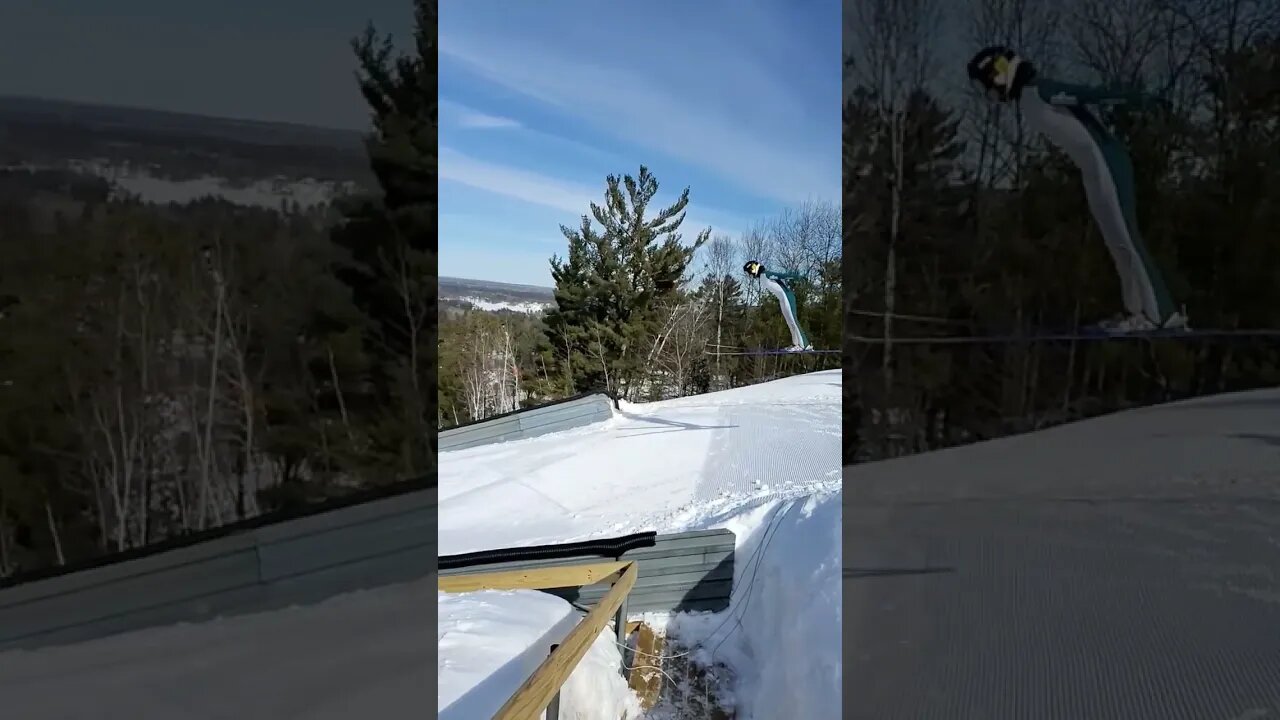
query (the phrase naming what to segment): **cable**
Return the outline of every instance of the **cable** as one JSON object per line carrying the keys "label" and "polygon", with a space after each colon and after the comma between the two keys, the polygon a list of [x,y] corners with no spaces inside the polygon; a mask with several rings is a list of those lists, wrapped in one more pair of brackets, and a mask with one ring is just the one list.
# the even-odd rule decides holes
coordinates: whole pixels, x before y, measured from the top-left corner
{"label": "cable", "polygon": [[[742,630],[741,620],[750,604],[756,576],[764,558],[764,553],[776,533],[776,529],[780,524],[775,526],[772,518],[767,533],[758,549],[760,556],[753,569],[751,578],[747,583],[747,596],[735,623],[738,628]],[[774,519],[791,511],[798,502],[794,500],[779,508]],[[726,635],[721,640],[711,651],[713,661],[719,649],[731,635]],[[714,632],[708,639],[714,636]]]}
{"label": "cable", "polygon": [[892,318],[908,321],[927,323],[931,323],[953,325],[969,325],[969,321],[957,319],[896,313],[889,313],[856,309],[848,309],[849,314],[869,317],[882,318],[887,315]]}
{"label": "cable", "polygon": [[651,669],[656,671],[664,677],[672,686],[676,685],[675,679],[662,668],[655,665],[640,665],[631,667],[632,671]]}
{"label": "cable", "polygon": [[[655,654],[633,649],[627,644],[618,642],[615,637],[611,640],[619,647],[647,657],[668,660],[687,656],[704,647],[732,620],[741,629],[741,617],[737,615],[740,608],[733,605],[734,598],[744,591],[748,593],[746,601],[741,607],[742,613],[749,606],[753,587],[766,550],[778,528],[781,517],[795,506],[796,499],[785,501],[776,509],[766,525],[762,539],[747,560],[746,567],[750,569],[743,571],[744,578],[750,571],[750,577],[744,584],[740,584],[730,593],[730,608],[725,618],[704,639],[689,645],[687,651],[671,654]],[[719,648],[730,636],[726,635],[712,650],[712,658]]]}

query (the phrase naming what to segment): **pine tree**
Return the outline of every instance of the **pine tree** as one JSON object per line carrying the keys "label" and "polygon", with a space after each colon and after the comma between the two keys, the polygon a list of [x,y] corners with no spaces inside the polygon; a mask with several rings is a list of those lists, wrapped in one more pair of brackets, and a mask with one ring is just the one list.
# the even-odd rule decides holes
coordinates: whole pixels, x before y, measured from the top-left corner
{"label": "pine tree", "polygon": [[607,389],[626,396],[645,369],[649,344],[661,321],[654,310],[675,291],[697,249],[709,239],[710,227],[700,232],[691,245],[684,245],[679,231],[689,200],[689,188],[685,188],[676,202],[650,218],[645,214],[659,187],[657,179],[642,165],[637,176],[607,177],[604,205],[592,203],[579,228],[560,227],[569,244],[566,258],[552,257],[551,263],[557,307],[547,314],[548,339],[555,352],[558,369],[571,391]]}
{"label": "pine tree", "polygon": [[365,453],[379,463],[395,468],[401,476],[421,475],[431,464],[435,449],[435,392],[437,293],[435,272],[437,233],[437,93],[438,61],[436,47],[438,13],[436,0],[415,0],[415,52],[395,57],[391,38],[379,38],[372,26],[352,44],[360,67],[360,89],[372,112],[374,131],[366,143],[372,169],[380,185],[380,196],[356,199],[345,208],[346,223],[334,232],[334,242],[349,252],[351,262],[339,271],[340,278],[351,287],[355,301],[371,322],[366,340],[377,362],[360,403],[378,418]]}

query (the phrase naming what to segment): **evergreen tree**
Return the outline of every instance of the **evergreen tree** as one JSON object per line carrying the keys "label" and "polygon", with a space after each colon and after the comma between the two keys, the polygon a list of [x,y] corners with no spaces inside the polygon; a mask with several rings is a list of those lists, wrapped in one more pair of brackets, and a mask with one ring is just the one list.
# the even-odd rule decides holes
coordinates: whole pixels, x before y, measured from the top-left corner
{"label": "evergreen tree", "polygon": [[353,45],[360,67],[360,89],[372,112],[374,131],[367,144],[371,165],[381,189],[380,197],[355,200],[344,209],[348,221],[334,232],[334,241],[350,254],[350,261],[339,270],[339,277],[351,287],[357,304],[372,322],[366,339],[376,361],[364,392],[352,398],[380,418],[368,437],[369,446],[360,450],[400,476],[422,475],[432,465],[435,449],[435,387],[436,345],[437,159],[437,90],[438,62],[435,41],[438,13],[436,0],[415,0],[415,52],[395,57],[391,37],[379,38],[372,26]]}
{"label": "evergreen tree", "polygon": [[679,231],[690,198],[687,186],[676,202],[649,218],[645,214],[658,189],[657,179],[642,165],[637,176],[607,177],[604,205],[591,204],[578,229],[560,227],[569,244],[566,258],[552,257],[551,262],[557,305],[547,316],[548,340],[555,353],[557,370],[572,392],[606,389],[626,395],[645,371],[652,339],[661,322],[656,309],[673,295],[693,256],[710,235],[710,227],[700,232],[691,245],[684,245]]}

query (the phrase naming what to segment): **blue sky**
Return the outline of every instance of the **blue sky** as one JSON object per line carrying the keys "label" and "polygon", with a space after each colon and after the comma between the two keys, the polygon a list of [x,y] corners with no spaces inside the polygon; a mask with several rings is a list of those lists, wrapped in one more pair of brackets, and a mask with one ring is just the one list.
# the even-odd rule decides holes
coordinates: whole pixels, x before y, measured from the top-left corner
{"label": "blue sky", "polygon": [[354,76],[356,63],[349,43],[371,20],[382,33],[391,32],[402,47],[411,41],[413,6],[411,0],[223,0],[212,3],[159,0],[0,0],[0,93],[148,108],[234,118],[291,122],[320,126],[368,130],[369,113]]}
{"label": "blue sky", "polygon": [[551,284],[549,258],[566,250],[559,225],[576,226],[593,201],[600,202],[607,174],[635,174],[644,163],[661,183],[657,201],[668,205],[687,184],[692,197],[683,231],[689,240],[704,226],[736,237],[759,220],[810,199],[837,203],[840,184],[841,6],[834,0],[700,0],[696,2],[605,3],[577,0],[529,4],[504,0],[459,0],[440,4],[440,275],[543,285]]}

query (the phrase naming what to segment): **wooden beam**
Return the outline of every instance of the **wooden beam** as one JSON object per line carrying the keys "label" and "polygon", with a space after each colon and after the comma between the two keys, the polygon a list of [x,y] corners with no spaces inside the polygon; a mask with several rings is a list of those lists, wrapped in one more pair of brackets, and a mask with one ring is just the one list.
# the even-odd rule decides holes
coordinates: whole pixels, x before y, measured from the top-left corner
{"label": "wooden beam", "polygon": [[516,691],[493,717],[493,720],[537,720],[605,627],[634,585],[638,571],[634,562],[626,562],[617,581],[611,589]]}
{"label": "wooden beam", "polygon": [[459,593],[490,589],[510,590],[519,589],[542,589],[568,587],[579,587],[614,580],[624,569],[633,563],[626,561],[613,561],[590,564],[571,565],[481,573],[441,576],[438,580],[438,589],[444,592]]}
{"label": "wooden beam", "polygon": [[629,686],[639,696],[642,709],[648,711],[656,705],[662,691],[662,662],[661,655],[664,644],[663,637],[657,633],[648,624],[638,623],[636,646],[637,651],[629,679]]}

